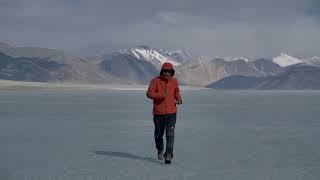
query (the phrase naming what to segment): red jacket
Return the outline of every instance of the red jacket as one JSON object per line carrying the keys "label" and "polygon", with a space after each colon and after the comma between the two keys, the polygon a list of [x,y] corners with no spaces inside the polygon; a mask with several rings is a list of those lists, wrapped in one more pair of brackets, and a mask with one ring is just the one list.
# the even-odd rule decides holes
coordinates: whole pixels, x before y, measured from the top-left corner
{"label": "red jacket", "polygon": [[[172,77],[168,78],[164,78],[161,75],[151,80],[146,96],[151,99],[153,99],[153,114],[167,114],[176,113],[177,111],[176,105],[176,101],[181,98],[179,91],[178,83],[176,79]],[[165,69],[169,69],[173,70],[173,68],[172,64],[168,63],[164,63],[163,67],[162,65],[162,70]],[[163,92],[164,94],[165,89],[167,89],[167,96],[163,98]]]}

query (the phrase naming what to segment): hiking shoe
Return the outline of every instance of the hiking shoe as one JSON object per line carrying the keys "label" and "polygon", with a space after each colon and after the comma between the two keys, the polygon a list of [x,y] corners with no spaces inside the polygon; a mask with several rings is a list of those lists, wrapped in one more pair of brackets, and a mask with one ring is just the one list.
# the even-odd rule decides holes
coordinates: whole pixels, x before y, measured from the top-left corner
{"label": "hiking shoe", "polygon": [[159,160],[163,160],[164,158],[164,154],[162,150],[160,152],[158,149],[158,158]]}
{"label": "hiking shoe", "polygon": [[165,160],[165,164],[171,164],[172,159],[172,155],[168,154],[166,154],[165,158],[164,156]]}

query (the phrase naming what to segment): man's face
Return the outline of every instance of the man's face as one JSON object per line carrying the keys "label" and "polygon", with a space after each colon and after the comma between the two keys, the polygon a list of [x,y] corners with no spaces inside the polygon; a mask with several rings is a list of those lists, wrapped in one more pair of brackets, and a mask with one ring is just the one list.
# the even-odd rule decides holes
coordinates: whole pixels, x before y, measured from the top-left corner
{"label": "man's face", "polygon": [[164,78],[165,77],[171,77],[173,73],[172,74],[172,70],[169,70],[165,69],[163,70],[162,70]]}

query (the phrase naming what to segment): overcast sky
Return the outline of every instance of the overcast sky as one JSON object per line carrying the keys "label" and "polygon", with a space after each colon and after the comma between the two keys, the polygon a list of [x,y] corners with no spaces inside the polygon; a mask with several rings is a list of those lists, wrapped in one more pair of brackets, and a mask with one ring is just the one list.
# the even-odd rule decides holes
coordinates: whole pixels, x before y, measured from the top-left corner
{"label": "overcast sky", "polygon": [[100,53],[107,53],[113,50],[143,45],[171,50],[180,49],[187,49],[196,55],[227,57],[234,56],[241,56],[250,58],[263,57],[274,57],[283,52],[297,57],[320,56],[320,0],[0,0],[0,41],[9,43],[18,46],[36,46],[60,49],[82,56],[90,56]]}

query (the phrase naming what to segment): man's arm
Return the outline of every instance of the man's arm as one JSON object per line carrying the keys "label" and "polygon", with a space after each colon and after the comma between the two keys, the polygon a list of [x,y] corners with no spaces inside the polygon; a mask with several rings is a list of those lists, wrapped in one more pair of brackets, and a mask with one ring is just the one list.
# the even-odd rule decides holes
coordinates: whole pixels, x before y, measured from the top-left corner
{"label": "man's arm", "polygon": [[156,88],[154,80],[152,80],[149,85],[149,87],[147,91],[146,96],[151,99],[160,99],[164,98],[164,94],[162,94],[158,92],[156,92]]}
{"label": "man's arm", "polygon": [[178,105],[182,104],[182,99],[180,94],[180,90],[178,86],[178,82],[174,92],[174,96],[176,101]]}

